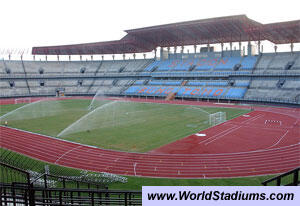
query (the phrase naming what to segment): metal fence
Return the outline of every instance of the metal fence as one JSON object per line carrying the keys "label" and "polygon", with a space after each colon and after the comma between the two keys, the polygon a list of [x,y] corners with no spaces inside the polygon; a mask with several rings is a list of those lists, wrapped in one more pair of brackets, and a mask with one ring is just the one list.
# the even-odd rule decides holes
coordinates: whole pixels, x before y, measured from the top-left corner
{"label": "metal fence", "polygon": [[[142,193],[138,191],[107,190],[109,189],[102,186],[104,185],[83,181],[77,181],[71,178],[45,174],[40,175],[38,178],[33,179],[30,172],[14,167],[0,161],[0,205],[50,205],[48,206],[55,205],[142,205]],[[52,183],[56,182],[59,184],[53,185]]]}
{"label": "metal fence", "polygon": [[261,183],[265,186],[275,186],[273,185],[279,186],[283,185],[288,186],[298,186],[300,183],[300,177],[299,175],[300,171],[300,167],[298,168],[297,168],[288,172],[275,177],[267,180]]}
{"label": "metal fence", "polygon": [[15,184],[4,184],[0,183],[0,205],[27,205],[31,206],[36,205],[45,205],[49,206],[56,205],[123,205],[127,206],[132,205],[142,205],[142,193],[138,191],[127,191],[111,190],[89,189],[70,189],[62,188],[58,189],[56,188],[34,187],[32,185],[13,183]]}

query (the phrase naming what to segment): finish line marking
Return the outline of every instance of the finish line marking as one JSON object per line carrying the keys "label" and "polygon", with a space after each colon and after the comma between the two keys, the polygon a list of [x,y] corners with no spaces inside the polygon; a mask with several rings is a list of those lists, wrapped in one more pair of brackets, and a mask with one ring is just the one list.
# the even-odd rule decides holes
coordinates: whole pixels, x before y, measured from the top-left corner
{"label": "finish line marking", "polygon": [[134,165],[134,174],[136,177],[136,167],[137,163],[134,163],[133,167]]}

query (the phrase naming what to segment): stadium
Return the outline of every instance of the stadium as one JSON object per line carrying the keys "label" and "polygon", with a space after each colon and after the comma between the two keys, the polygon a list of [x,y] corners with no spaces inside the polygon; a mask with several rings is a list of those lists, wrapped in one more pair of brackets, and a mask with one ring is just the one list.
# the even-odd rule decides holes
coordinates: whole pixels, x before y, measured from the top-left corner
{"label": "stadium", "polygon": [[[126,30],[126,35],[120,40],[92,43],[55,46],[32,47],[33,60],[12,60],[10,54],[0,62],[1,111],[0,122],[1,139],[0,143],[1,159],[1,192],[0,201],[25,203],[32,200],[23,185],[29,182],[32,187],[37,183],[35,204],[85,204],[90,201],[100,204],[134,205],[140,204],[141,186],[152,185],[299,185],[300,147],[300,51],[295,50],[295,45],[300,44],[300,20],[267,24],[262,24],[243,15],[236,15],[183,22]],[[265,41],[274,43],[274,52],[264,52]],[[277,45],[289,45],[289,51],[277,52]],[[13,187],[18,193],[17,199],[11,192]],[[72,198],[76,191],[77,199]],[[75,55],[80,59],[73,61]],[[57,60],[48,60],[53,56]],[[57,183],[58,178],[63,184]],[[68,60],[61,60],[63,56]]]}

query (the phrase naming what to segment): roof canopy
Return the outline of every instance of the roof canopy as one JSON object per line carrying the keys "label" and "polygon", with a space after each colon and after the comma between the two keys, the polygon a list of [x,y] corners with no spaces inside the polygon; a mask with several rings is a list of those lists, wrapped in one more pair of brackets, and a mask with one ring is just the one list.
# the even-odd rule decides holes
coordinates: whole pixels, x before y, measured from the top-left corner
{"label": "roof canopy", "polygon": [[143,28],[130,30],[126,30],[127,35],[120,40],[104,42],[71,45],[38,47],[33,47],[32,54],[36,55],[40,54],[47,55],[60,55],[111,54],[138,53],[151,52],[157,47],[165,47],[189,45],[207,44],[248,41],[268,40],[276,44],[295,43],[300,42],[300,20],[269,24],[262,24],[250,19],[244,15],[239,15],[237,16],[233,16],[183,22]]}

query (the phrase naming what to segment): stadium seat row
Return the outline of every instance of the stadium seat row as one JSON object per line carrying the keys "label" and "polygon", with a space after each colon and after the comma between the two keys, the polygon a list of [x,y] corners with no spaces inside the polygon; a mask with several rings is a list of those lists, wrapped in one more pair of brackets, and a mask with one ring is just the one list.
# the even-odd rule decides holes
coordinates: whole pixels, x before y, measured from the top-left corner
{"label": "stadium seat row", "polygon": [[162,86],[130,86],[125,92],[126,95],[147,95],[152,96],[150,95],[161,96],[166,96],[170,93],[176,93],[177,96],[181,96],[202,97],[221,97],[226,95],[226,97],[238,98],[242,98],[244,95],[247,89],[245,88],[240,88],[218,87],[182,87]]}

